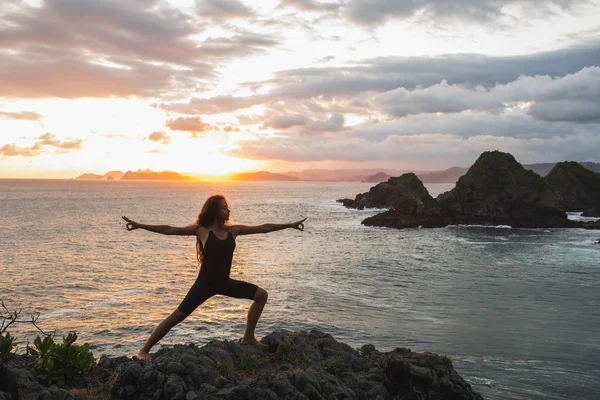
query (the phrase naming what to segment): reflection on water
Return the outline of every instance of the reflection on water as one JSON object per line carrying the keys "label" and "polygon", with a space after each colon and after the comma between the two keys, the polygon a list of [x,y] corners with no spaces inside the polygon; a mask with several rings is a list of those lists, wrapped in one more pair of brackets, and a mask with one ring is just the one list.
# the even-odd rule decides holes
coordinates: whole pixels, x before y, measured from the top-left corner
{"label": "reflection on water", "polygon": [[[307,216],[306,231],[286,230],[265,235],[239,237],[232,272],[234,278],[253,282],[269,291],[269,301],[256,332],[259,337],[276,329],[305,330],[319,328],[356,347],[369,342],[384,351],[400,346],[450,355],[460,373],[488,398],[511,399],[592,398],[600,389],[596,377],[600,375],[600,319],[598,290],[600,285],[600,245],[594,245],[598,232],[581,230],[529,230],[479,227],[397,230],[361,226],[360,221],[378,211],[346,210],[334,200],[368,190],[370,184],[348,183],[207,183],[39,181],[0,181],[0,264],[2,279],[0,298],[26,315],[39,310],[42,329],[79,332],[80,340],[89,342],[95,354],[132,355],[140,348],[155,325],[177,307],[196,277],[195,238],[164,236],[143,231],[126,232],[120,215],[147,223],[183,226],[193,222],[204,200],[211,194],[223,192],[232,203],[234,223],[291,222]],[[205,303],[187,320],[172,330],[161,344],[192,343],[201,345],[214,338],[236,339],[243,333],[249,301],[216,296]],[[25,324],[13,332],[23,342],[38,333]],[[430,185],[432,196],[449,189],[451,185]]]}

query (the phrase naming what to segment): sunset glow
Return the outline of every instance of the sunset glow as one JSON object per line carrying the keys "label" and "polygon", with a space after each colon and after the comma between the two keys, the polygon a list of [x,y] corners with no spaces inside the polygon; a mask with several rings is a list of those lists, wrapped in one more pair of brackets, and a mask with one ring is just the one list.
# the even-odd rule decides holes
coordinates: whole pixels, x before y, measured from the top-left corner
{"label": "sunset glow", "polygon": [[265,170],[279,172],[315,168],[399,168],[427,170],[470,165],[481,151],[496,149],[511,152],[520,162],[600,161],[600,106],[599,102],[600,60],[599,1],[547,1],[419,2],[417,6],[392,0],[333,2],[279,0],[266,2],[227,0],[128,2],[106,1],[54,0],[19,2],[11,0],[0,5],[0,178],[72,178],[81,174],[144,169],[216,176],[232,172]]}

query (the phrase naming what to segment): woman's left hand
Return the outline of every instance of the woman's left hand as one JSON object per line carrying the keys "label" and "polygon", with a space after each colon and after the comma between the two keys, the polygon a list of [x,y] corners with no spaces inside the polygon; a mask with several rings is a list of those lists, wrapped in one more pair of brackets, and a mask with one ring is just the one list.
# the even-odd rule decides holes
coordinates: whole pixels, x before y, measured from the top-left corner
{"label": "woman's left hand", "polygon": [[292,228],[302,231],[304,230],[304,221],[308,218],[304,218],[304,219],[290,224]]}
{"label": "woman's left hand", "polygon": [[122,216],[123,219],[127,222],[126,227],[127,230],[129,231],[133,230],[138,229],[140,228],[140,224],[132,220],[131,220],[125,216]]}

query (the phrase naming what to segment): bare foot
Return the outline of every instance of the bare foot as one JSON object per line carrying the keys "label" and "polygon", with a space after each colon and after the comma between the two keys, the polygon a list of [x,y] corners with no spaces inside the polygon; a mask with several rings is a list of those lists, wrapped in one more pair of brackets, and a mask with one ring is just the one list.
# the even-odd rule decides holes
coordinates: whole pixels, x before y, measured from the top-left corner
{"label": "bare foot", "polygon": [[258,341],[255,337],[253,337],[250,339],[242,338],[238,340],[238,344],[245,345],[249,345],[266,346]]}
{"label": "bare foot", "polygon": [[147,362],[151,362],[152,360],[150,354],[142,351],[141,351],[137,354],[137,358],[141,360],[142,361]]}

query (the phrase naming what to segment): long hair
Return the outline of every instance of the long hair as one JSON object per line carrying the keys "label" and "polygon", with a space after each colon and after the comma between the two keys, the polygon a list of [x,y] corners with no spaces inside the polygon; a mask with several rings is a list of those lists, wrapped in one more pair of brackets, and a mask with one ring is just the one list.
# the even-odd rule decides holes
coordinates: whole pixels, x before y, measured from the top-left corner
{"label": "long hair", "polygon": [[[208,198],[204,204],[197,218],[196,223],[197,226],[203,226],[207,228],[211,226],[214,222],[217,216],[220,206],[221,201],[225,201],[229,208],[229,203],[225,197],[219,193]],[[203,247],[202,243],[197,236],[196,249],[198,264],[199,269],[202,262],[202,257]],[[230,221],[225,221],[226,226],[230,225]]]}

